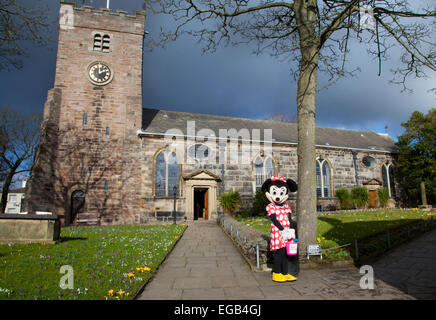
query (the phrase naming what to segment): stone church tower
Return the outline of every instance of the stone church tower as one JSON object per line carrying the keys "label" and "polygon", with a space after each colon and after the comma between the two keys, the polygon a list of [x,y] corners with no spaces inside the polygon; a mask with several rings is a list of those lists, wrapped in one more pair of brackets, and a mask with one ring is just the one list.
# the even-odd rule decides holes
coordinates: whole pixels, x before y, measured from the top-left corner
{"label": "stone church tower", "polygon": [[139,223],[138,211],[141,205],[139,193],[140,187],[140,158],[141,142],[136,133],[141,127],[142,111],[142,66],[145,11],[135,12],[132,16],[123,11],[113,12],[109,9],[95,10],[87,5],[77,9],[74,3],[62,1],[60,8],[60,25],[54,89],[49,90],[42,123],[41,142],[27,187],[25,205],[27,211],[49,211],[64,217],[64,224],[72,224],[78,211],[100,217],[101,224]]}

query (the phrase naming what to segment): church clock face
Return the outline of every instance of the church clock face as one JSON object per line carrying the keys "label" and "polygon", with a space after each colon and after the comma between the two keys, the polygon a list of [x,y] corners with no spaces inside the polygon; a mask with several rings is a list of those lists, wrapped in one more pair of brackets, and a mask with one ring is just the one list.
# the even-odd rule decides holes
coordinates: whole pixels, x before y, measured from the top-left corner
{"label": "church clock face", "polygon": [[109,66],[106,63],[99,61],[91,63],[88,67],[88,77],[91,82],[96,85],[105,85],[109,83],[112,79],[113,77],[113,72]]}

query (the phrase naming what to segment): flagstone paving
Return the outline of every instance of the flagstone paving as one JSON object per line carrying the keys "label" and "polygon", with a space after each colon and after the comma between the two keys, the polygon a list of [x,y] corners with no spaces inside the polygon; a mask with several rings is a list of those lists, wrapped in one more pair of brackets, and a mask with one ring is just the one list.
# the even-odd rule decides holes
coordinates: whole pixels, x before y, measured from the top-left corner
{"label": "flagstone paving", "polygon": [[[357,268],[351,267],[340,269],[312,270],[301,270],[297,282],[280,283],[272,282],[270,272],[253,272],[249,267],[230,239],[214,221],[193,221],[188,223],[188,227],[183,236],[164,262],[153,279],[148,283],[137,299],[142,300],[244,300],[269,299],[273,300],[318,299],[436,299],[436,281],[434,275],[436,268],[436,230],[397,249],[373,265],[375,277],[374,289],[360,289],[360,280],[362,276]],[[425,247],[430,243],[429,249],[417,251],[414,249]],[[412,282],[404,282],[406,278]]]}

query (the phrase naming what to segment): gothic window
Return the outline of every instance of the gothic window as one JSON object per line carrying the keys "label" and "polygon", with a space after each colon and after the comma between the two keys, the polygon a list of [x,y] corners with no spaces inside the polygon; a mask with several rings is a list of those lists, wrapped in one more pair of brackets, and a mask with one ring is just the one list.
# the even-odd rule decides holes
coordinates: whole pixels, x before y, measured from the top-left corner
{"label": "gothic window", "polygon": [[271,177],[274,173],[275,172],[274,167],[274,165],[271,157],[265,157],[257,156],[254,162],[254,169],[255,177],[256,189],[261,187],[263,183],[266,179]]}
{"label": "gothic window", "polygon": [[99,33],[95,33],[94,35],[93,44],[93,50],[95,51],[106,52],[110,52],[110,36],[106,34],[103,35]]}
{"label": "gothic window", "polygon": [[331,187],[330,168],[328,162],[324,159],[317,159],[316,162],[316,187],[317,197],[331,197]]}
{"label": "gothic window", "polygon": [[387,188],[389,193],[390,198],[395,198],[396,196],[396,192],[394,175],[394,171],[393,167],[391,163],[384,163],[382,167],[382,173],[383,187]]}
{"label": "gothic window", "polygon": [[172,196],[173,194],[174,187],[178,188],[178,163],[176,154],[174,152],[168,153],[164,151],[161,151],[156,158],[155,163],[155,196],[161,197],[168,196]]}

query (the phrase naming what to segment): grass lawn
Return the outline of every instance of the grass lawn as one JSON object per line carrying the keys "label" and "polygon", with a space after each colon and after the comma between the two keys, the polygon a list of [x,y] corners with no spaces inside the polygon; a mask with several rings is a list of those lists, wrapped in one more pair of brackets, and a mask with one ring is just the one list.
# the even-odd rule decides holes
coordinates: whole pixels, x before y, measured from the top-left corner
{"label": "grass lawn", "polygon": [[[54,299],[131,299],[143,283],[152,276],[166,255],[171,249],[186,227],[182,225],[125,225],[121,226],[73,227],[62,228],[61,233],[62,242],[55,244],[0,244],[0,299],[37,299],[41,300]],[[74,274],[74,289],[60,289],[60,282],[62,275],[59,269],[64,265],[72,266]]]}
{"label": "grass lawn", "polygon": [[[331,248],[347,244],[348,243],[353,243],[354,238],[361,239],[376,234],[389,228],[390,229],[416,221],[427,219],[432,215],[436,215],[436,211],[422,211],[415,209],[411,210],[392,209],[388,210],[366,211],[331,215],[319,216],[317,222],[317,239],[323,248]],[[253,217],[237,219],[246,225],[265,233],[269,235],[271,223],[267,217]],[[335,258],[348,256],[349,252],[340,250],[334,253]]]}

